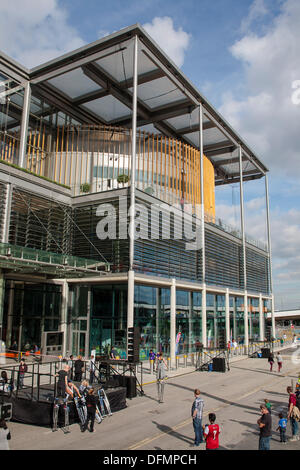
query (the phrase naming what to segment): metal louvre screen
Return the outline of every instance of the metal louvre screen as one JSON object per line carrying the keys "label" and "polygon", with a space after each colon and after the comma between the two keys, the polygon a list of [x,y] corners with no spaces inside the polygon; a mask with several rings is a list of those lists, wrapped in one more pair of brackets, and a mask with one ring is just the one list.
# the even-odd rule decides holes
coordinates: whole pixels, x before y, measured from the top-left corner
{"label": "metal louvre screen", "polygon": [[269,294],[269,264],[267,257],[260,254],[253,250],[246,248],[246,258],[247,280],[247,290]]}
{"label": "metal louvre screen", "polygon": [[16,245],[64,254],[71,254],[71,248],[72,234],[70,217],[67,216],[71,209],[67,206],[63,205],[34,194],[30,194],[17,188],[14,188],[12,196],[11,217],[9,235],[9,243]]}
{"label": "metal louvre screen", "polygon": [[[95,259],[101,261],[105,260],[111,264],[111,270],[114,272],[123,272],[128,270],[129,262],[129,239],[119,239],[120,229],[122,225],[122,231],[127,238],[128,216],[128,207],[129,201],[126,196],[125,207],[119,205],[119,198],[110,199],[103,202],[82,207],[74,208],[73,212],[73,216],[75,223],[73,230],[73,256]],[[100,216],[96,214],[97,208],[103,204],[110,205],[114,210],[114,214],[109,220],[116,233],[116,237],[109,238],[113,233],[107,234],[106,239],[99,239],[97,232],[97,224],[102,222],[105,223],[104,219],[108,220],[106,213]]]}
{"label": "metal louvre screen", "polygon": [[242,246],[207,229],[205,231],[205,236],[206,276],[206,280],[207,284],[217,285],[234,288],[243,288],[243,273],[242,250]]}
{"label": "metal louvre screen", "polygon": [[[181,212],[177,211],[170,213],[166,205],[160,206],[159,212],[154,216],[151,210],[154,206],[144,201],[137,200],[137,205],[140,204],[141,212],[137,214],[137,220],[136,233],[139,238],[135,240],[134,251],[134,267],[136,271],[151,275],[155,275],[167,277],[174,277],[189,280],[200,280],[201,272],[201,266],[199,269],[199,263],[201,263],[201,250],[190,250],[186,249],[186,243],[190,241],[185,238],[182,226]],[[195,223],[191,226],[195,231]]]}

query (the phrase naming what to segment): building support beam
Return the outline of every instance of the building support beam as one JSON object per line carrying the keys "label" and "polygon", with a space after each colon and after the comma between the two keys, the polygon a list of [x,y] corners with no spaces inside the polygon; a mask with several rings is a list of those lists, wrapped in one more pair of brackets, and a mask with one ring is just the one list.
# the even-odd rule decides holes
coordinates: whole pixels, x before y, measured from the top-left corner
{"label": "building support beam", "polygon": [[249,341],[248,314],[248,295],[246,290],[244,293],[244,345],[246,350],[244,352],[246,355],[248,351],[247,350],[249,345]]}
{"label": "building support beam", "polygon": [[127,316],[127,328],[134,326],[134,246],[135,226],[134,228],[135,220],[135,187],[136,183],[135,179],[136,167],[136,145],[137,123],[137,87],[138,65],[138,37],[135,35],[134,42],[133,73],[133,88],[132,111],[133,109],[132,118],[132,150],[131,159],[130,182],[130,197],[129,220],[129,261],[128,284],[128,293]]}
{"label": "building support beam", "polygon": [[170,292],[170,350],[171,368],[175,368],[176,364],[176,281],[173,277]]}
{"label": "building support beam", "polygon": [[243,260],[243,287],[245,291],[247,288],[247,281],[246,260],[246,248],[245,233],[244,212],[244,205],[243,184],[243,179],[242,158],[242,150],[240,145],[239,148],[239,159],[240,181],[240,206],[241,228],[242,238]]}
{"label": "building support beam", "polygon": [[272,336],[275,337],[275,328],[274,305],[273,287],[272,268],[272,253],[271,242],[270,223],[270,219],[269,198],[269,194],[268,177],[266,173],[265,178],[265,190],[266,204],[267,226],[267,246],[268,250],[269,284],[269,292],[272,296],[271,305],[271,310],[272,332]]}
{"label": "building support beam", "polygon": [[225,324],[226,338],[226,342],[227,344],[229,340],[230,342],[230,303],[229,294],[229,290],[227,287],[225,297]]}
{"label": "building support beam", "polygon": [[202,104],[200,104],[199,109],[199,140],[200,162],[200,183],[201,205],[201,238],[202,260],[202,283],[205,284],[206,282],[206,275],[205,266],[206,262],[205,257],[205,224],[204,201],[204,162],[203,139],[203,111]]}
{"label": "building support beam", "polygon": [[259,299],[259,341],[263,341],[265,337],[264,324],[264,318],[263,307],[263,303],[262,294],[260,294]]}
{"label": "building support beam", "polygon": [[62,296],[60,326],[60,331],[63,332],[63,336],[62,355],[64,357],[66,357],[67,347],[67,319],[68,305],[69,289],[68,282],[64,279],[62,286]]}
{"label": "building support beam", "polygon": [[203,347],[207,347],[207,327],[206,308],[206,286],[207,285],[203,284],[202,295],[202,341]]}
{"label": "building support beam", "polygon": [[31,90],[31,86],[29,80],[25,85],[23,104],[22,117],[21,122],[20,137],[19,160],[19,166],[23,169],[26,165],[25,159],[27,148],[27,138],[29,119],[30,110]]}

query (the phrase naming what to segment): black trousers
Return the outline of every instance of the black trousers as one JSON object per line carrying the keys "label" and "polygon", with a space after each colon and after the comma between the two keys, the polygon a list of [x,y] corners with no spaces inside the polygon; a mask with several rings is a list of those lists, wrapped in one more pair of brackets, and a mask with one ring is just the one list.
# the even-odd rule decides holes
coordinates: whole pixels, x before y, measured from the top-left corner
{"label": "black trousers", "polygon": [[88,426],[89,421],[90,423],[90,431],[92,432],[94,430],[94,426],[95,416],[96,410],[94,409],[89,410],[89,407],[87,410],[87,419],[85,427],[86,430]]}

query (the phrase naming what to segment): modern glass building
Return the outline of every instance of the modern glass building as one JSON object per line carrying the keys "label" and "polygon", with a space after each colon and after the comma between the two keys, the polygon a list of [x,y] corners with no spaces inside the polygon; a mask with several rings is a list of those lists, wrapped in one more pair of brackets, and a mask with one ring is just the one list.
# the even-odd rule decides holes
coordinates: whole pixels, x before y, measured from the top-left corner
{"label": "modern glass building", "polygon": [[[9,345],[16,340],[21,351],[27,343],[44,345],[48,332],[63,332],[62,353],[89,355],[92,348],[103,354],[114,344],[122,357],[126,357],[128,326],[139,326],[141,333],[141,359],[146,359],[150,349],[163,350],[174,364],[176,355],[195,351],[199,342],[208,347],[218,347],[220,338],[224,333],[227,341],[233,338],[248,347],[250,340],[264,340],[267,313],[272,312],[274,330],[267,168],[242,139],[139,25],[134,25],[33,69],[29,70],[0,53],[0,323],[2,339]],[[263,244],[248,237],[245,232],[243,182],[261,178],[265,179],[267,243]],[[239,183],[240,192],[240,225],[234,229],[226,225],[216,213],[215,192],[219,185]]]}

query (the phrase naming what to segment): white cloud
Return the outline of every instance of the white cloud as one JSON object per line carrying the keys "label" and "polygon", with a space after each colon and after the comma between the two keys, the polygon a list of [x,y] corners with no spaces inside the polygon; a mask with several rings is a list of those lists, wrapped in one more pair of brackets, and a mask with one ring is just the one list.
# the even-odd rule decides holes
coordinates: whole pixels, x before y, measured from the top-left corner
{"label": "white cloud", "polygon": [[76,30],[68,24],[68,17],[66,11],[60,7],[57,0],[14,0],[11,2],[1,2],[0,29],[0,39],[1,49],[7,54],[29,68],[33,67],[52,59],[67,52],[82,46],[84,42]]}
{"label": "white cloud", "polygon": [[244,33],[250,28],[253,23],[268,14],[268,10],[265,5],[264,0],[254,0],[253,4],[250,7],[249,12],[247,17],[242,20],[241,27],[241,31]]}
{"label": "white cloud", "polygon": [[295,105],[292,100],[293,91],[292,87],[294,80],[300,80],[300,27],[300,2],[296,0],[286,0],[282,5],[281,13],[274,19],[272,24],[260,36],[250,31],[231,47],[231,52],[236,59],[242,62],[245,72],[245,81],[243,89],[245,95],[244,99],[238,99],[231,93],[223,94],[223,104],[220,109],[225,118],[236,128],[272,171],[287,176],[300,176],[299,139],[300,106]]}
{"label": "white cloud", "polygon": [[177,66],[181,67],[184,62],[184,55],[188,47],[190,39],[190,35],[187,33],[180,27],[176,30],[173,24],[173,20],[169,17],[155,17],[152,21],[152,23],[147,23],[142,26],[148,33],[157,43],[162,50],[174,61]]}

